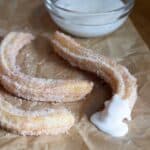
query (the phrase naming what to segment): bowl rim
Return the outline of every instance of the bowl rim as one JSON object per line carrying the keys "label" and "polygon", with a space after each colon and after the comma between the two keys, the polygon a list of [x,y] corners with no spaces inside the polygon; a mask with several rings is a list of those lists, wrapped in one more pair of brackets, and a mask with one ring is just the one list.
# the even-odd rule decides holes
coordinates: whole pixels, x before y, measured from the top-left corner
{"label": "bowl rim", "polygon": [[113,13],[126,9],[130,10],[134,6],[135,0],[128,0],[128,2],[123,6],[122,7],[107,11],[93,12],[86,12],[75,10],[68,9],[60,6],[56,5],[56,3],[55,3],[51,0],[44,0],[45,2],[45,4],[47,4],[51,7],[55,9],[56,9],[69,13],[71,13],[79,15],[100,15],[109,13]]}

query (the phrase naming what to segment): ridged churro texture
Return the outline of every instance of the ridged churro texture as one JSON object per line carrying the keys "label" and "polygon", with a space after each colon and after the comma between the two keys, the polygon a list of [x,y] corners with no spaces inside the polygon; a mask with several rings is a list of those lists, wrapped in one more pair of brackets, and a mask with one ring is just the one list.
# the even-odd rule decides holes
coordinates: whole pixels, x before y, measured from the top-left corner
{"label": "ridged churro texture", "polygon": [[51,41],[52,41],[54,48],[55,52],[57,53],[66,60],[73,66],[79,67],[81,69],[92,72],[103,78],[105,81],[111,85],[113,91],[113,95],[118,95],[121,99],[130,101],[129,102],[129,106],[132,111],[133,107],[137,98],[137,87],[136,80],[129,72],[124,66],[118,64],[114,61],[107,57],[101,55],[95,54],[90,50],[83,47],[70,37],[64,34],[57,31],[54,35]]}
{"label": "ridged churro texture", "polygon": [[20,71],[19,67],[16,64],[16,58],[18,54],[23,47],[28,44],[33,40],[36,38],[31,34],[29,33],[14,32],[10,32],[4,39],[1,44],[0,49],[1,49],[0,54],[0,81],[4,88],[11,93],[28,100],[38,101],[42,101],[63,102],[68,102],[80,100],[84,98],[88,93],[90,93],[93,87],[93,83],[87,80],[75,80],[49,79],[39,78],[28,75]]}

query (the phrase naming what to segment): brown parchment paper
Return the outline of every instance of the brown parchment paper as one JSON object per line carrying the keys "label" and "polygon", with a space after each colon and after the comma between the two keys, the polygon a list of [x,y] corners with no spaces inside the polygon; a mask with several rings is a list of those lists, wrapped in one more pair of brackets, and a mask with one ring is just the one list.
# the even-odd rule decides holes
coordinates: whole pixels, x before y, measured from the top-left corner
{"label": "brown parchment paper", "polygon": [[52,105],[63,105],[72,111],[76,117],[76,123],[67,134],[56,136],[51,136],[25,137],[16,135],[0,129],[0,150],[22,150],[26,149],[31,150],[97,150],[150,150],[150,101],[149,99],[150,95],[150,55],[149,50],[135,29],[130,20],[127,21],[119,30],[108,36],[102,38],[84,39],[77,39],[80,43],[88,48],[91,48],[98,53],[109,56],[128,67],[128,69],[138,78],[138,94],[139,92],[138,100],[134,108],[132,115],[132,120],[129,124],[130,131],[128,135],[122,138],[118,139],[105,134],[102,132],[97,130],[97,128],[89,122],[89,116],[93,113],[101,109],[105,100],[109,99],[111,95],[111,91],[108,85],[92,74],[73,68],[66,62],[54,53],[50,44],[46,37],[51,35],[57,28],[50,18],[44,7],[42,0],[11,0],[0,0],[0,32],[1,40],[9,31],[27,31],[36,34],[37,39],[29,45],[25,46],[17,57],[17,63],[23,72],[38,77],[51,78],[60,79],[58,78],[69,79],[81,79],[79,80],[88,79],[94,81],[95,86],[91,94],[88,95],[84,101],[80,102],[64,104],[36,103],[24,101],[18,101],[9,96],[6,96],[6,100],[15,105],[24,109],[42,109],[46,107],[50,107]]}

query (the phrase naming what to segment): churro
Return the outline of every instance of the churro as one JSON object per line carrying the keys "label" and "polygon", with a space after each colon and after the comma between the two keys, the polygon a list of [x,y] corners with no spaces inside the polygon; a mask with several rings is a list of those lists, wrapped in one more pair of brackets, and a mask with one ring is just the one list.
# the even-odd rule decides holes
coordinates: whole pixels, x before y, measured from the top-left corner
{"label": "churro", "polygon": [[16,32],[10,32],[4,39],[1,44],[0,49],[1,49],[0,54],[0,81],[4,88],[11,93],[12,93],[17,96],[21,97],[28,100],[38,101],[42,101],[63,102],[67,102],[80,100],[82,99],[92,90],[93,84],[92,82],[85,80],[65,80],[57,79],[59,80],[51,79],[37,78],[20,72],[19,68],[16,64],[16,57],[22,47],[29,43],[35,38],[32,34],[28,33]]}
{"label": "churro", "polygon": [[[31,109],[26,110],[21,108],[16,107],[12,102],[18,101],[25,101],[21,99],[13,96],[12,96],[6,92],[2,89],[0,89],[0,121],[1,127],[15,133],[22,135],[55,135],[66,132],[71,128],[74,123],[75,119],[72,113],[62,106],[54,107],[56,106],[51,106],[47,108],[42,109],[30,110]],[[11,99],[11,101],[9,100],[7,99]],[[29,102],[32,103],[34,102]]]}
{"label": "churro", "polygon": [[78,67],[81,69],[92,72],[104,79],[111,87],[113,92],[113,96],[111,100],[110,100],[105,103],[105,107],[103,111],[95,113],[96,114],[92,115],[91,120],[96,127],[105,132],[112,135],[113,136],[124,136],[128,131],[128,126],[124,121],[125,119],[130,120],[131,118],[131,112],[136,101],[137,97],[137,86],[135,77],[131,75],[127,68],[117,63],[113,60],[105,56],[100,55],[92,52],[92,50],[84,48],[73,39],[70,37],[64,34],[57,31],[54,35],[51,41],[52,41],[54,48],[55,52],[65,59],[66,60],[73,66]]}

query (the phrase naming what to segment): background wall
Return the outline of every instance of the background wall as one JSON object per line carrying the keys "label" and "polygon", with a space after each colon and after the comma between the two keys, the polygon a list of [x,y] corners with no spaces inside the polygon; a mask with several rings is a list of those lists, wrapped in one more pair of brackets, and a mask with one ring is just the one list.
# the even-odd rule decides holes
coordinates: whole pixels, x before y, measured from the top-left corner
{"label": "background wall", "polygon": [[131,17],[134,24],[144,40],[150,48],[150,1],[148,0],[135,0],[136,2],[136,4],[132,13]]}

